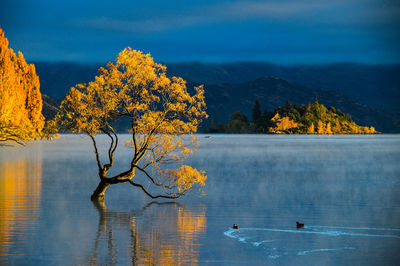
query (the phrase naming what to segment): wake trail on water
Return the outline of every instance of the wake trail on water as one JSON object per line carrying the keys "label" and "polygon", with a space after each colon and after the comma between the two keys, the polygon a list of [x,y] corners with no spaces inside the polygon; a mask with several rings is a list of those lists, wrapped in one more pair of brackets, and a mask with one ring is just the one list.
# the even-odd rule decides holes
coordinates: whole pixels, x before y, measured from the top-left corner
{"label": "wake trail on water", "polygon": [[[268,228],[244,228],[236,229],[230,228],[223,234],[228,237],[236,240],[242,243],[247,243],[257,248],[262,248],[267,251],[268,258],[275,259],[283,256],[292,255],[307,255],[313,253],[346,250],[355,250],[356,248],[348,246],[342,247],[313,249],[307,250],[292,250],[287,253],[287,247],[274,247],[274,242],[278,243],[283,239],[273,239],[273,235],[271,239],[264,239],[260,240],[260,234],[248,234],[255,232],[273,232],[293,234],[305,234],[322,235],[334,237],[359,237],[382,238],[389,238],[400,239],[400,234],[394,234],[394,232],[400,232],[400,229],[392,228],[356,227],[330,226],[306,226],[301,229],[290,229]],[[373,233],[372,231],[388,232],[387,234],[379,233]],[[258,238],[257,242],[254,238]],[[365,232],[359,232],[361,231],[367,231]]]}
{"label": "wake trail on water", "polygon": [[[287,229],[265,228],[246,228],[234,229],[230,228],[228,231],[224,232],[225,235],[232,238],[238,238],[232,235],[234,232],[255,231],[262,231],[281,232],[299,234],[314,234],[334,236],[350,236],[371,237],[394,238],[400,239],[400,235],[386,234],[359,233],[342,231],[336,230],[321,230],[317,231],[312,229],[324,228],[323,229],[337,229],[360,230],[369,230],[374,231],[378,230],[393,231],[400,231],[400,229],[394,229],[374,228],[370,228],[364,227],[360,228],[352,227],[340,227],[318,226],[307,226],[302,229]],[[310,228],[312,230],[306,230]]]}
{"label": "wake trail on water", "polygon": [[364,227],[352,227],[334,226],[306,226],[306,228],[308,228],[313,229],[313,228],[317,229],[321,228],[322,229],[327,228],[340,229],[357,230],[363,230],[386,231],[396,231],[400,232],[400,229],[394,228],[382,228]]}

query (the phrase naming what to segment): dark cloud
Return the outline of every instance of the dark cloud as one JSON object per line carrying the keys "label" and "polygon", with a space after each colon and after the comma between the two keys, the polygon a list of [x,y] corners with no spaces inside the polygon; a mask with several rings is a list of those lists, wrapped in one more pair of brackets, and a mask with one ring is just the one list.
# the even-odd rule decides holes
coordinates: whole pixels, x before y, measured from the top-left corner
{"label": "dark cloud", "polygon": [[244,1],[128,1],[80,1],[76,0],[64,1],[39,1],[5,0],[0,5],[0,23],[10,41],[12,47],[23,51],[27,59],[36,60],[67,60],[91,62],[102,62],[113,59],[120,50],[128,46],[150,52],[160,61],[230,61],[245,60],[268,61],[279,63],[318,63],[344,61],[352,61],[370,63],[396,63],[400,61],[400,52],[398,47],[400,18],[400,4],[396,1],[362,0],[338,0],[332,1],[318,0]]}

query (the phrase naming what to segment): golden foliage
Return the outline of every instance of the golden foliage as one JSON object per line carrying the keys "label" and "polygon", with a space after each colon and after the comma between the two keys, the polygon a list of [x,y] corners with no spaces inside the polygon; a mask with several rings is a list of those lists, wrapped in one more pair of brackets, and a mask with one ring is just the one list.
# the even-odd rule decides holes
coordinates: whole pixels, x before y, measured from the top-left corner
{"label": "golden foliage", "polygon": [[132,131],[139,134],[161,133],[178,134],[189,134],[195,132],[201,119],[207,116],[205,112],[204,91],[202,86],[194,88],[196,94],[191,96],[187,90],[186,83],[182,78],[173,77],[169,79],[166,75],[166,67],[153,61],[150,55],[127,48],[118,55],[116,64],[110,62],[106,68],[99,68],[100,75],[88,84],[80,84],[72,88],[62,103],[62,123],[75,133],[86,132],[92,135],[100,133],[102,128],[118,117],[125,116],[132,118]]}
{"label": "golden foliage", "polygon": [[[91,82],[84,84],[79,84],[72,88],[61,104],[61,111],[56,117],[55,122],[60,126],[65,127],[75,133],[85,133],[90,136],[95,144],[94,136],[100,133],[105,133],[113,140],[109,152],[109,163],[107,167],[102,167],[99,156],[97,156],[98,165],[102,176],[105,176],[108,170],[112,165],[112,156],[117,144],[114,140],[117,136],[112,126],[112,122],[121,118],[129,119],[130,123],[131,140],[125,143],[134,150],[133,157],[131,163],[131,169],[124,174],[116,177],[119,181],[133,178],[136,168],[143,170],[151,166],[159,173],[165,173],[158,179],[152,179],[153,183],[164,188],[171,188],[170,195],[182,194],[196,184],[204,184],[205,177],[204,173],[183,166],[177,170],[173,170],[168,173],[161,169],[161,164],[173,161],[180,163],[197,148],[197,139],[193,137],[184,139],[182,135],[195,133],[202,119],[207,117],[203,85],[193,88],[193,94],[189,93],[186,83],[181,77],[167,77],[166,66],[154,62],[153,58],[148,54],[128,48],[120,52],[115,63],[108,63],[106,68],[99,68],[99,75]],[[174,175],[174,184],[169,182]]]}
{"label": "golden foliage", "polygon": [[172,185],[177,188],[178,192],[178,193],[182,193],[192,188],[196,184],[201,186],[205,186],[205,181],[207,178],[206,174],[205,176],[205,171],[199,171],[187,165],[183,165],[178,169],[172,170],[168,170],[164,171],[166,176],[167,176],[169,181],[169,185]]}
{"label": "golden foliage", "polygon": [[320,134],[324,134],[324,126],[321,120],[318,120],[317,129],[317,133]]}
{"label": "golden foliage", "polygon": [[269,130],[270,132],[277,133],[290,133],[291,131],[291,129],[298,127],[298,123],[292,120],[288,117],[280,117],[279,113],[276,113],[274,117],[270,120],[275,123],[275,127],[270,127]]}
{"label": "golden foliage", "polygon": [[326,126],[325,133],[326,134],[333,134],[332,130],[331,129],[331,125],[329,121]]}
{"label": "golden foliage", "polygon": [[341,128],[340,123],[338,118],[335,118],[335,125],[333,131],[334,134],[338,134],[341,133]]}
{"label": "golden foliage", "polygon": [[315,134],[315,130],[314,123],[311,123],[310,127],[308,127],[307,132],[309,134]]}
{"label": "golden foliage", "polygon": [[3,32],[0,28],[0,141],[15,140],[15,141],[31,139],[40,136],[44,123],[44,118],[42,114],[42,102],[39,79],[35,72],[35,68],[33,64],[27,64],[21,52],[18,52],[18,57],[11,48],[8,48],[8,41]]}

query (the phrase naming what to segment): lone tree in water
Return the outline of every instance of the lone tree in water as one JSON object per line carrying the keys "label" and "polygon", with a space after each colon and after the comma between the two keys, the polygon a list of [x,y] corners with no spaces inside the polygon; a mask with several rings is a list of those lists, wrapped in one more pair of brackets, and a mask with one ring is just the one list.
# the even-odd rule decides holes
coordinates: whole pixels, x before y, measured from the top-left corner
{"label": "lone tree in water", "polygon": [[[97,163],[100,182],[91,196],[91,200],[104,199],[105,190],[112,184],[127,183],[139,188],[152,198],[177,198],[198,186],[203,186],[207,177],[204,171],[199,171],[188,165],[183,165],[183,161],[198,148],[196,139],[193,135],[202,119],[207,117],[205,110],[204,91],[202,86],[195,87],[192,94],[189,93],[184,80],[178,77],[169,78],[166,74],[166,67],[153,61],[150,55],[127,48],[118,54],[116,63],[108,63],[106,68],[100,68],[95,80],[87,84],[79,84],[72,88],[61,104],[61,111],[56,117],[54,122],[60,126],[66,128],[77,134],[84,133],[88,135],[92,141]],[[113,122],[122,118],[129,119],[130,129],[130,140],[124,143],[133,149],[130,162],[125,171],[111,177],[107,174],[114,164],[114,154],[119,144],[119,139],[113,127]],[[106,159],[103,164],[101,153],[96,142],[96,135],[104,133],[109,139],[109,146],[105,155]],[[152,195],[146,182],[146,188],[134,175],[139,172],[154,186],[150,187],[163,192],[158,195]],[[173,162],[176,169],[169,169],[164,166]]]}

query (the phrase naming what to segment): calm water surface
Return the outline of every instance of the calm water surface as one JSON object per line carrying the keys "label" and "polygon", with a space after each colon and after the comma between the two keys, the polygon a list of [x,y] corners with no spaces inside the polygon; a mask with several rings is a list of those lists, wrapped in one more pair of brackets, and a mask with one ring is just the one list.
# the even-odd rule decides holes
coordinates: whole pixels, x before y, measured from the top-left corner
{"label": "calm water surface", "polygon": [[[175,201],[152,201],[136,188],[124,184],[112,186],[107,190],[105,204],[93,204],[89,198],[98,181],[95,159],[89,138],[65,135],[58,140],[32,142],[26,147],[0,147],[0,264],[25,265],[138,264],[186,264],[237,265],[262,264],[305,265],[337,264],[400,265],[400,135],[354,136],[301,136],[215,135],[211,139],[199,134],[201,149],[191,159],[191,166],[207,171],[208,177],[205,196],[201,197],[196,193]],[[123,148],[117,155],[115,172],[125,170],[131,150]],[[296,220],[306,224],[304,229],[295,229]],[[233,223],[239,224],[239,230],[230,229]]]}

